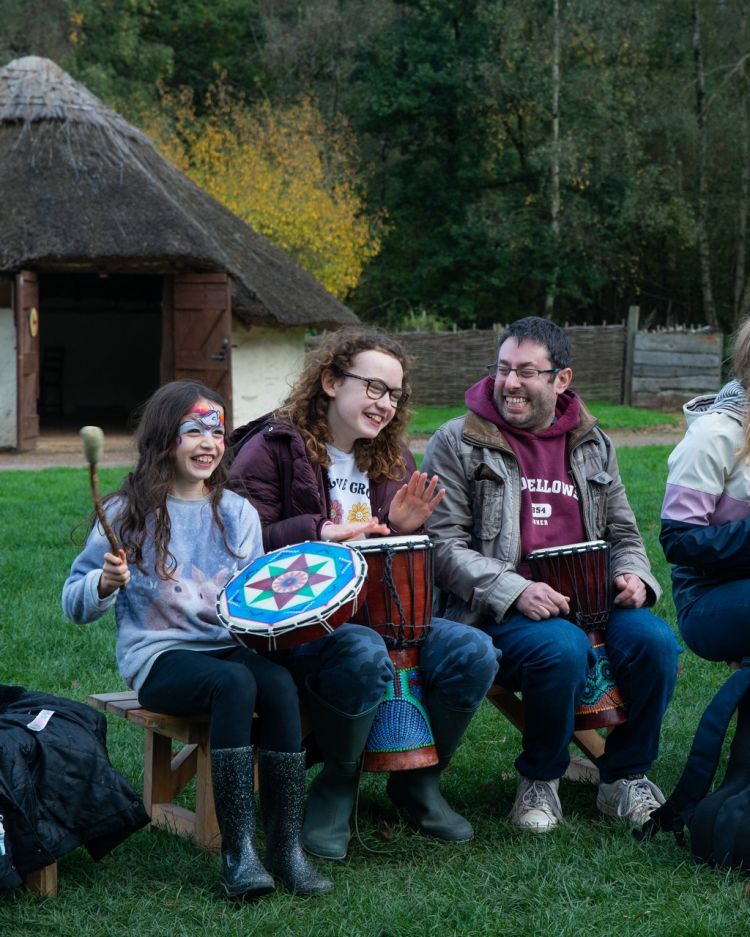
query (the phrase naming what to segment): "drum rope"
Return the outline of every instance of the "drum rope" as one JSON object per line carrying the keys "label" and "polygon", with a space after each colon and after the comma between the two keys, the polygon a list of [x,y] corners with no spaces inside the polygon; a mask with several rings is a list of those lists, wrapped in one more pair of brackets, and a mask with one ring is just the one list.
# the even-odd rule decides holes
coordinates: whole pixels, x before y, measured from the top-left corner
{"label": "drum rope", "polygon": [[393,576],[393,558],[395,552],[392,547],[386,547],[383,578],[384,583],[390,591],[392,597],[397,609],[399,618],[398,629],[398,647],[403,646],[405,641],[406,617]]}

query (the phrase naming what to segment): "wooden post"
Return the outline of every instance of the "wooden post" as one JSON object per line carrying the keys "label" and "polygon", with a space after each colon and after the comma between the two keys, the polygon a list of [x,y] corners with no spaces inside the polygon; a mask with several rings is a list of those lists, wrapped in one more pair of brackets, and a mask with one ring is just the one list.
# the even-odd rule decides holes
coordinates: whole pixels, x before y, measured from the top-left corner
{"label": "wooden post", "polygon": [[628,315],[626,329],[622,403],[629,406],[632,404],[632,392],[635,337],[638,330],[639,318],[639,314],[640,310],[638,306],[630,306],[628,310]]}

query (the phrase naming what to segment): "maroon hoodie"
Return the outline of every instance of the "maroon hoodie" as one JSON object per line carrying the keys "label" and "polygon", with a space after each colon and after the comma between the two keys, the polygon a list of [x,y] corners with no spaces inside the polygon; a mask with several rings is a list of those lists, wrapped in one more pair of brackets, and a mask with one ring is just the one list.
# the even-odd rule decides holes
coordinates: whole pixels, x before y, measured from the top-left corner
{"label": "maroon hoodie", "polygon": [[[518,461],[521,479],[521,507],[520,511],[521,555],[525,557],[533,550],[583,541],[586,537],[578,492],[571,472],[567,444],[567,433],[578,425],[580,418],[580,400],[574,392],[566,391],[558,396],[554,423],[536,434],[512,426],[500,416],[493,398],[494,378],[488,375],[467,390],[465,400],[468,408],[500,428]],[[528,565],[523,559],[517,570],[520,575],[529,577]]]}

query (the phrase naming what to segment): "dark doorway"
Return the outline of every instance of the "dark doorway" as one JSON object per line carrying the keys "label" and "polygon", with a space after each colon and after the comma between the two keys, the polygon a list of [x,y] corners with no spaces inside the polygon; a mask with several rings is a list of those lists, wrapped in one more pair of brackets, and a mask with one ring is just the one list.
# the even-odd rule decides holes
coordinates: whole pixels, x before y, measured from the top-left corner
{"label": "dark doorway", "polygon": [[159,366],[161,350],[161,317],[163,277],[159,275],[43,273],[39,276],[40,351],[39,394],[39,412],[41,428],[65,428],[94,423],[110,430],[128,429],[131,415],[159,385]]}

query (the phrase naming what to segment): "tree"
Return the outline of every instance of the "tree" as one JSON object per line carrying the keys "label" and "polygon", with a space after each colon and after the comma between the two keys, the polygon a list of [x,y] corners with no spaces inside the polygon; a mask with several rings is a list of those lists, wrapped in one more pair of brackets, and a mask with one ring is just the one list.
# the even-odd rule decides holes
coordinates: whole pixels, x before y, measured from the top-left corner
{"label": "tree", "polygon": [[355,146],[352,136],[342,127],[335,136],[326,129],[313,102],[309,98],[285,109],[275,109],[267,103],[250,108],[223,84],[215,84],[198,110],[188,90],[175,96],[165,92],[163,113],[143,123],[165,155],[204,189],[275,244],[288,252],[338,298],[345,299],[358,281],[365,263],[378,252],[378,219],[365,215],[357,178]]}

